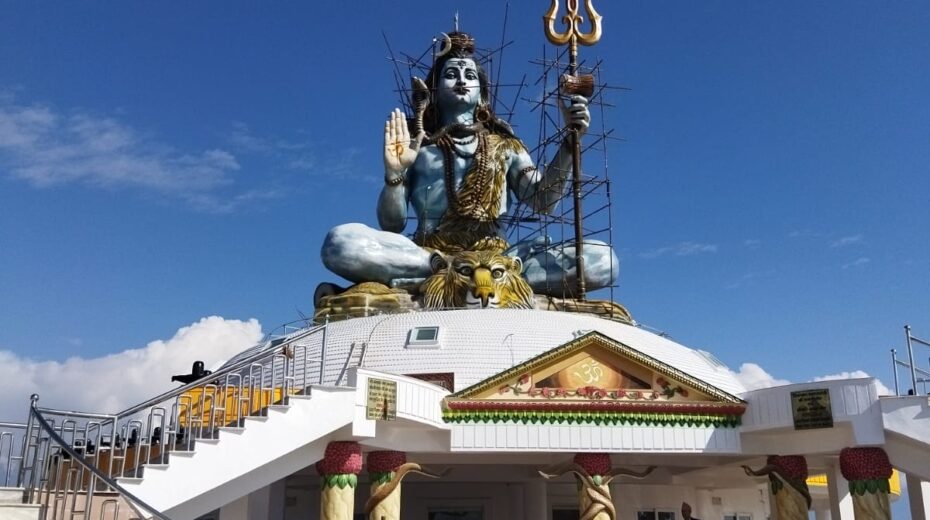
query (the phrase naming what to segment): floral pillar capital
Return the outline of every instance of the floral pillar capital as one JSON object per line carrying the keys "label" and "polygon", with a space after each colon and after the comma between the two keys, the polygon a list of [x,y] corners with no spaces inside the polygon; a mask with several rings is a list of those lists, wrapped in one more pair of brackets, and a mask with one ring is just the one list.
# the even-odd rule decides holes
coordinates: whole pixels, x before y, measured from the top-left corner
{"label": "floral pillar capital", "polygon": [[856,520],[891,520],[889,495],[890,491],[889,478],[893,475],[893,470],[887,455],[883,449],[875,447],[857,447],[855,448],[844,448],[840,453],[840,467],[842,475],[849,483],[849,490],[853,498],[854,513]]}

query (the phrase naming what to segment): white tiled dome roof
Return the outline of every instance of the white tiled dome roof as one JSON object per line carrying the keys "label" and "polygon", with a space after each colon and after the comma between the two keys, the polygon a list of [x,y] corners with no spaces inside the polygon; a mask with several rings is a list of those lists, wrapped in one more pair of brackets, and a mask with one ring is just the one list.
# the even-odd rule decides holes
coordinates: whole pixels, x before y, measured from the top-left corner
{"label": "white tiled dome roof", "polygon": [[[520,363],[568,342],[582,334],[594,331],[654,358],[732,395],[739,395],[746,391],[730,371],[711,356],[684,346],[640,328],[588,315],[553,311],[492,309],[420,312],[374,316],[331,323],[326,327],[324,348],[322,333],[314,334],[302,341],[314,357],[325,351],[322,380],[324,384],[346,384],[346,368],[360,364],[365,368],[399,374],[454,373],[455,390],[463,389]],[[419,327],[439,327],[439,348],[408,348],[407,343],[412,330]],[[319,380],[319,364],[310,367],[307,380],[316,384]]]}

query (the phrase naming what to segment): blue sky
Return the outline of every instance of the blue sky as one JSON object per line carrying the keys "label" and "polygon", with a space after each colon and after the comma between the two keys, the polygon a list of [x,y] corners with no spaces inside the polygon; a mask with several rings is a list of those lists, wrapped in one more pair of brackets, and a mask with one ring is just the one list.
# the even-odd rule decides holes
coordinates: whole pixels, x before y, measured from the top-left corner
{"label": "blue sky", "polygon": [[[103,360],[133,359],[126,349],[181,352],[171,369],[186,366],[211,341],[247,344],[263,330],[312,312],[312,290],[320,281],[336,281],[319,262],[319,245],[328,228],[351,220],[375,225],[374,206],[381,183],[381,124],[397,102],[381,30],[396,50],[419,54],[437,32],[450,29],[453,10],[484,47],[500,39],[503,3],[483,2],[334,2],[259,6],[248,3],[1,3],[0,12],[0,349],[14,380],[18,369],[59,374],[71,369],[107,372]],[[930,6],[922,2],[600,2],[605,37],[583,55],[605,59],[605,80],[632,90],[612,93],[608,125],[625,138],[609,147],[615,244],[623,263],[617,297],[641,323],[666,331],[683,344],[712,351],[734,369],[753,361],[779,380],[804,381],[828,374],[865,370],[891,384],[888,348],[902,345],[902,324],[911,323],[918,335],[930,336],[930,175],[930,30]],[[540,18],[547,1],[511,4],[503,81],[518,82],[544,47]],[[535,118],[523,102],[514,121],[526,141],[535,139]],[[146,367],[169,363],[164,357],[149,356]],[[24,400],[31,387],[14,387]]]}
{"label": "blue sky", "polygon": [[[94,358],[149,344],[207,316],[259,321],[265,330],[312,311],[312,290],[320,281],[336,281],[318,261],[323,234],[336,223],[359,221],[375,226],[374,206],[381,183],[380,128],[397,101],[381,30],[396,50],[419,54],[437,32],[450,29],[453,10],[484,47],[500,40],[502,2],[481,2],[334,2],[259,6],[249,3],[1,3],[0,11],[0,349],[37,361]],[[753,361],[777,378],[799,381],[861,368],[891,384],[888,348],[903,344],[902,324],[911,323],[918,335],[930,336],[930,175],[930,6],[922,2],[600,2],[605,37],[582,54],[605,59],[605,80],[632,90],[612,93],[608,125],[625,138],[609,149],[615,245],[623,262],[616,296],[641,323],[666,331],[683,344],[712,351],[734,369]],[[532,75],[544,42],[540,19],[549,2],[518,2],[510,6],[505,82]],[[514,123],[527,142],[536,137],[534,117],[524,102]]]}

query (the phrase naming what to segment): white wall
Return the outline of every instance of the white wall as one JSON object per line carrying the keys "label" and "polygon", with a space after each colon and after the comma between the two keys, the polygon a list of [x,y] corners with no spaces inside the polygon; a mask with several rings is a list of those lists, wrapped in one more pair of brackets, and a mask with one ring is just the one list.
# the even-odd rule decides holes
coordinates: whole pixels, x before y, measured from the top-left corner
{"label": "white wall", "polygon": [[218,520],[284,520],[285,486],[285,479],[282,479],[235,500],[221,507]]}

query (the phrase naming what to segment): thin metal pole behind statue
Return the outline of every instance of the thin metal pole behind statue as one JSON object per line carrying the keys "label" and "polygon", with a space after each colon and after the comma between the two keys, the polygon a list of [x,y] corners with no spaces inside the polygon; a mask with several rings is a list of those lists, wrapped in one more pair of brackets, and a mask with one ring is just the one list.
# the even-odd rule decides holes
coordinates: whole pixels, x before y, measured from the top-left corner
{"label": "thin metal pole behind statue", "polygon": [[[578,13],[579,5],[578,0],[566,0],[566,15],[561,18],[568,28],[562,34],[555,29],[556,16],[559,9],[559,0],[552,0],[550,7],[543,18],[546,37],[555,46],[569,45],[569,74],[560,77],[560,90],[562,94],[576,94],[591,98],[594,88],[594,79],[592,75],[578,75],[578,43],[587,46],[593,45],[599,41],[602,31],[601,23],[602,17],[593,9],[592,0],[585,0],[585,9],[591,25],[591,30],[587,33],[582,32],[583,17]],[[574,212],[575,249],[577,284],[575,297],[579,300],[586,300],[586,288],[584,271],[583,242],[583,217],[581,203],[581,153],[580,130],[574,125],[570,131],[570,147],[572,151],[573,178],[572,185]]]}

